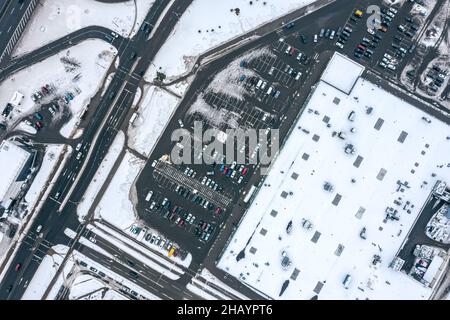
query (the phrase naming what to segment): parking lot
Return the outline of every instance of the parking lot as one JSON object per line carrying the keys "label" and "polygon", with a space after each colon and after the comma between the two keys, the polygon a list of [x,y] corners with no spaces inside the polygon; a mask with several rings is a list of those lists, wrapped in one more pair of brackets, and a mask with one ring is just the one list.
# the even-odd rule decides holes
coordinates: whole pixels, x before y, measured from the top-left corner
{"label": "parking lot", "polygon": [[[249,182],[258,170],[258,164],[239,165],[231,162],[222,164],[226,155],[216,151],[209,155],[204,153],[206,145],[193,143],[192,158],[213,160],[213,164],[198,164],[176,165],[169,163],[169,155],[175,143],[169,140],[173,130],[182,127],[192,133],[195,121],[203,121],[203,129],[214,128],[222,131],[239,128],[243,129],[252,128],[268,132],[272,129],[279,128],[286,133],[309,93],[311,87],[319,77],[327,61],[320,61],[322,57],[330,56],[333,51],[341,51],[371,69],[379,70],[386,77],[396,77],[411,53],[401,54],[398,48],[392,47],[399,32],[397,25],[406,21],[411,5],[407,3],[394,15],[382,13],[392,20],[385,31],[369,31],[365,22],[369,15],[364,11],[370,3],[361,0],[357,6],[350,4],[341,7],[313,24],[285,26],[276,31],[266,44],[253,49],[262,53],[250,55],[244,51],[223,59],[222,66],[211,74],[198,78],[172,118],[137,182],[140,217],[180,246],[191,252],[206,252],[239,201],[243,199],[251,186]],[[230,95],[227,91],[208,88],[216,75],[227,68],[231,70],[227,79],[241,96]],[[398,68],[379,67],[386,54],[396,60]],[[246,162],[256,157],[255,150],[235,149],[235,153],[245,153]],[[399,40],[401,47],[411,49],[413,38],[405,36]],[[358,45],[365,48],[360,56],[355,56]],[[364,12],[361,18],[354,14],[360,9]],[[342,42],[344,31],[348,34]],[[385,6],[381,6],[383,12],[387,10]],[[337,42],[343,43],[341,49]]]}

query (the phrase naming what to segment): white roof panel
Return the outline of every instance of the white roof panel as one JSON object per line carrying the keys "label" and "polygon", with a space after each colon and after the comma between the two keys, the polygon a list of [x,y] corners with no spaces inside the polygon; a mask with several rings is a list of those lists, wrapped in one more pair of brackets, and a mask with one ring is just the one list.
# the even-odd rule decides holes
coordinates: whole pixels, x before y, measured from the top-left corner
{"label": "white roof panel", "polygon": [[354,85],[364,70],[364,67],[345,56],[337,52],[333,56],[323,74],[322,75],[321,79],[337,89],[342,91],[347,94],[349,94]]}
{"label": "white roof panel", "polygon": [[15,180],[21,171],[27,160],[30,155],[30,153],[23,149],[19,147],[15,144],[9,141],[5,140],[0,145],[0,167],[2,171],[1,173],[0,186],[0,202],[4,201],[3,197],[6,195],[10,186]]}

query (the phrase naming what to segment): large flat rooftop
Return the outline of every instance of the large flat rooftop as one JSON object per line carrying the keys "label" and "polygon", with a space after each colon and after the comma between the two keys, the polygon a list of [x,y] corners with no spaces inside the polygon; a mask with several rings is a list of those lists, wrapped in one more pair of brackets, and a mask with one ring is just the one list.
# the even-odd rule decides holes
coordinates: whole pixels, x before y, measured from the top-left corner
{"label": "large flat rooftop", "polygon": [[19,147],[15,144],[9,141],[5,140],[0,145],[0,167],[2,171],[1,175],[0,184],[0,202],[7,200],[8,199],[3,199],[8,191],[9,188],[18,176],[30,155],[30,153],[23,149]]}
{"label": "large flat rooftop", "polygon": [[[446,139],[450,130],[449,126],[362,78],[357,78],[349,94],[324,81],[320,81],[264,182],[220,260],[217,266],[252,287],[275,299],[309,299],[316,295],[321,299],[427,299],[432,292],[405,274],[387,267],[396,255],[435,183],[438,179],[450,181],[450,173],[446,165],[450,162],[450,141]],[[396,208],[399,212],[400,221],[385,220],[387,206]],[[403,203],[410,200],[410,213],[392,202],[400,197]],[[283,251],[293,263],[285,269],[281,264]],[[348,289],[344,288],[343,281],[348,273],[353,277]],[[354,152],[347,154],[344,150],[348,144],[354,145]],[[374,255],[381,256],[381,263],[372,265]],[[323,190],[325,181],[334,187],[332,191]],[[281,289],[287,279],[289,284],[280,298]],[[288,235],[286,228],[292,220],[292,230]],[[311,224],[309,230],[302,225],[305,220]],[[365,227],[366,239],[359,237]],[[399,190],[399,181],[408,185]],[[424,116],[431,119],[431,124],[423,120]]]}

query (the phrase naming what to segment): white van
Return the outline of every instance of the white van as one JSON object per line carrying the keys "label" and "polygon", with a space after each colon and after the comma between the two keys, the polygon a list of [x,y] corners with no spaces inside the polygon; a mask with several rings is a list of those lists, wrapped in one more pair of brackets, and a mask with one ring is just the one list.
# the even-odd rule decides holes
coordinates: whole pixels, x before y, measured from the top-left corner
{"label": "white van", "polygon": [[145,199],[145,201],[149,201],[151,198],[153,194],[153,191],[149,191]]}
{"label": "white van", "polygon": [[272,93],[273,89],[272,85],[271,88],[270,86],[266,93],[268,95]]}
{"label": "white van", "polygon": [[257,84],[256,87],[258,90],[260,88],[263,82],[261,79],[260,79]]}

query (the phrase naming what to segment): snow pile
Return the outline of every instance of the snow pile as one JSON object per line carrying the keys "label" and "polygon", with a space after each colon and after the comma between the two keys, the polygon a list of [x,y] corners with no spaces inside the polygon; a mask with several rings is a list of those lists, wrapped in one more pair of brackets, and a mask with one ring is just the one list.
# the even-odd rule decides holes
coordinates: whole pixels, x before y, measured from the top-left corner
{"label": "snow pile", "polygon": [[125,135],[121,130],[117,135],[109,149],[107,154],[103,160],[94,177],[90,183],[83,197],[77,207],[77,213],[81,222],[85,217],[89,212],[91,206],[98,193],[105,182],[112,169],[124,146],[125,140]]}
{"label": "snow pile", "polygon": [[130,199],[131,195],[130,194],[132,185],[135,179],[146,163],[142,160],[137,158],[129,152],[126,152],[122,161],[108,187],[95,210],[95,217],[103,219],[117,227],[124,230],[133,224],[135,220],[135,215],[133,205]]}
{"label": "snow pile", "polygon": [[209,105],[203,98],[203,94],[199,94],[195,102],[192,104],[187,113],[187,115],[192,115],[196,114],[199,115],[209,123],[213,125],[218,128],[230,128],[235,129],[239,128],[239,122],[240,116],[234,112],[230,111],[225,108],[218,109]]}
{"label": "snow pile", "polygon": [[77,0],[76,3],[71,0],[60,0],[56,2],[48,0],[41,0],[25,30],[13,54],[16,56],[30,52],[42,46],[78,30],[90,26],[100,26],[108,28],[124,37],[132,37],[138,31],[143,20],[154,2],[154,0],[130,0],[122,2],[112,3],[104,3],[99,1],[87,0]]}
{"label": "snow pile", "polygon": [[[446,28],[447,20],[447,15],[450,9],[450,4],[448,1],[444,1],[438,10],[432,21],[428,25],[426,30],[421,39],[419,43],[431,48],[436,46],[438,41],[442,36],[443,32],[447,30]],[[417,15],[421,18],[424,22],[432,10],[435,5],[441,5],[433,0],[427,6],[427,15]],[[411,12],[422,12],[421,10],[415,9]]]}
{"label": "snow pile", "polygon": [[314,2],[314,0],[285,0],[281,1],[275,0],[259,1],[233,0],[223,1],[195,0],[182,16],[171,35],[156,56],[154,62],[156,69],[153,65],[147,72],[146,79],[150,81],[154,79],[157,71],[163,72],[170,78],[184,73],[191,68],[197,56],[207,50],[280,16]]}
{"label": "snow pile", "polygon": [[[42,104],[32,101],[31,97],[36,91],[40,91],[42,87],[48,84],[54,88],[53,92],[43,97],[41,103],[57,102],[57,100],[68,92],[72,93],[74,97],[65,108],[63,104],[60,112],[67,112],[72,114],[72,119],[62,128],[61,133],[68,138],[78,119],[79,114],[100,88],[105,74],[117,52],[113,47],[100,40],[87,40],[48,58],[28,68],[22,70],[6,78],[0,85],[0,105],[5,105],[13,95],[16,90],[22,93],[25,97],[21,105],[13,109],[6,121],[10,129],[22,118],[40,109]],[[44,123],[48,124],[47,118]]]}
{"label": "snow pile", "polygon": [[134,125],[128,127],[128,146],[133,149],[146,156],[150,155],[151,151],[162,133],[172,114],[178,105],[179,99],[157,87],[152,86],[144,88],[144,96],[139,108],[137,111],[139,116],[135,119]]}
{"label": "snow pile", "polygon": [[206,90],[209,91],[220,92],[236,99],[241,100],[243,99],[243,94],[247,91],[240,80],[240,76],[249,77],[256,76],[256,74],[253,70],[240,67],[241,61],[251,62],[253,60],[263,56],[275,56],[268,48],[263,48],[251,52],[238,58],[231,63],[226,68],[215,75],[213,80]]}

